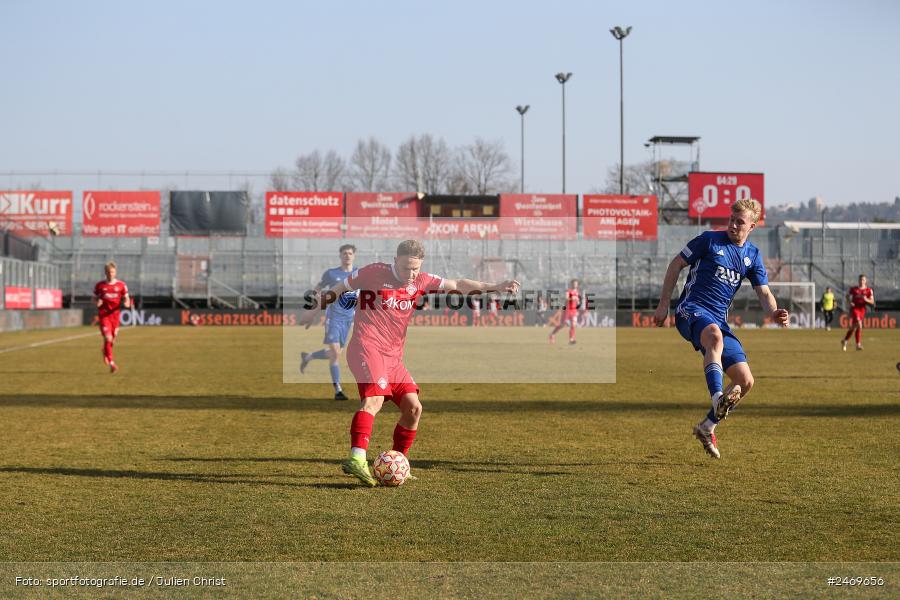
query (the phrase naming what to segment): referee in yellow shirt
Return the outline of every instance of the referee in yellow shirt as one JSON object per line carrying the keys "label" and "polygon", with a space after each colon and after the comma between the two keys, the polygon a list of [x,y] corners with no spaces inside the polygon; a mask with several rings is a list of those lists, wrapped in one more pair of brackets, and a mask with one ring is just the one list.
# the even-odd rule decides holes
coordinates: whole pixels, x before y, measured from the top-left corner
{"label": "referee in yellow shirt", "polygon": [[821,299],[821,306],[827,331],[831,331],[831,324],[834,317],[835,297],[831,287],[826,287]]}

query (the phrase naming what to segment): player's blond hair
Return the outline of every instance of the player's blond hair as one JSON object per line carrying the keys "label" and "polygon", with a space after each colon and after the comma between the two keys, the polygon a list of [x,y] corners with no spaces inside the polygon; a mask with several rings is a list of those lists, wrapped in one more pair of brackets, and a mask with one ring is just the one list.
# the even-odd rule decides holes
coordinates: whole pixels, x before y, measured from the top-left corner
{"label": "player's blond hair", "polygon": [[397,257],[406,256],[421,259],[425,259],[425,249],[421,242],[414,240],[406,240],[398,245],[396,255]]}
{"label": "player's blond hair", "polygon": [[105,271],[109,271],[111,269],[117,269],[117,265],[114,261],[110,261],[105,264],[104,269]]}
{"label": "player's blond hair", "polygon": [[758,221],[761,215],[762,207],[760,203],[754,199],[750,198],[745,198],[740,200],[739,200],[733,204],[731,209],[732,213],[743,212],[747,212],[752,215],[754,223]]}

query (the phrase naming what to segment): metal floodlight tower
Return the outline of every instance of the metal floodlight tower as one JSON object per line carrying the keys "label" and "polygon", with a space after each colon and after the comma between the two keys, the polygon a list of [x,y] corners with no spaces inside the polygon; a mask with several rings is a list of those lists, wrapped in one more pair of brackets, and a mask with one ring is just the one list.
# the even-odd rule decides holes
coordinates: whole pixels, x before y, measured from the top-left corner
{"label": "metal floodlight tower", "polygon": [[619,41],[620,53],[620,171],[619,176],[620,190],[620,194],[624,195],[624,106],[623,43],[624,38],[630,34],[632,27],[630,26],[624,29],[618,26],[614,26],[610,31],[614,38]]}
{"label": "metal floodlight tower", "polygon": [[569,72],[558,72],[555,76],[556,80],[561,84],[562,92],[562,193],[565,193],[566,189],[566,145],[565,134],[566,130],[565,123],[565,83],[572,77],[573,73]]}
{"label": "metal floodlight tower", "polygon": [[525,116],[531,105],[519,105],[515,108],[521,118],[521,182],[520,193],[525,194],[525,162],[524,157],[525,145]]}

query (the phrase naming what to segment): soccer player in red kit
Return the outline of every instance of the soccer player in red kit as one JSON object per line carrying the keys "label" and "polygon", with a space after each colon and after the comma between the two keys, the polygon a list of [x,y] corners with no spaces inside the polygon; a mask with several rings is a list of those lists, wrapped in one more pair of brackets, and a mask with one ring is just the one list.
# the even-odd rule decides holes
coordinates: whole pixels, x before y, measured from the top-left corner
{"label": "soccer player in red kit", "polygon": [[119,369],[113,358],[112,348],[118,334],[120,313],[121,308],[129,308],[131,303],[126,283],[116,279],[117,268],[115,262],[110,262],[105,265],[106,279],[102,280],[95,285],[92,299],[98,308],[98,317],[99,325],[103,339],[103,355],[105,364],[109,367],[111,373],[115,373]]}
{"label": "soccer player in red kit", "polygon": [[370,471],[366,456],[375,416],[381,409],[386,398],[399,406],[401,414],[393,435],[393,449],[406,455],[415,439],[422,410],[419,394],[419,388],[403,364],[403,351],[408,325],[418,298],[431,293],[458,291],[464,294],[496,292],[516,294],[520,284],[513,280],[495,284],[465,279],[451,280],[420,271],[425,255],[424,246],[416,240],[408,240],[399,244],[393,264],[374,263],[353,272],[346,280],[335,285],[330,291],[319,293],[319,304],[327,304],[348,291],[360,290],[352,337],[347,349],[347,362],[357,382],[361,403],[351,422],[350,433],[351,443],[350,458],[342,464],[344,472],[353,475],[369,487],[377,484]]}
{"label": "soccer player in red kit", "polygon": [[864,319],[867,305],[875,306],[874,294],[872,288],[867,286],[867,279],[864,274],[859,276],[859,285],[851,288],[847,293],[847,297],[851,305],[851,324],[845,336],[842,341],[842,350],[846,352],[848,339],[855,331],[856,350],[862,350],[861,338]]}
{"label": "soccer player in red kit", "polygon": [[550,334],[549,340],[552,345],[555,341],[555,334],[567,325],[569,326],[569,344],[576,344],[575,335],[575,327],[577,319],[578,310],[581,305],[581,293],[579,290],[579,279],[571,279],[570,286],[566,293],[566,306],[563,320],[556,327]]}

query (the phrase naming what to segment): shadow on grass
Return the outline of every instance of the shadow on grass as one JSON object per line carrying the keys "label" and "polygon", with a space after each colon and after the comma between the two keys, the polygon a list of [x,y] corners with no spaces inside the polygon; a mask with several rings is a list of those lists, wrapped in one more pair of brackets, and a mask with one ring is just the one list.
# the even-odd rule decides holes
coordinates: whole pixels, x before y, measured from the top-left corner
{"label": "shadow on grass", "polygon": [[[312,483],[294,483],[250,477],[246,474],[217,474],[158,472],[150,471],[97,469],[90,468],[9,466],[0,468],[0,473],[15,473],[33,475],[72,476],[76,477],[150,480],[165,481],[182,481],[195,483],[269,486],[293,488],[343,489],[362,488],[359,484],[349,482],[345,483],[320,482]],[[322,475],[291,475],[300,478],[320,478]]]}
{"label": "shadow on grass", "polygon": [[[355,402],[335,402],[331,400],[277,398],[171,396],[91,396],[7,395],[0,397],[0,407],[78,408],[161,410],[237,410],[260,413],[268,412],[321,412],[336,411],[349,412],[357,406]],[[521,400],[492,396],[483,400],[444,400],[437,398],[425,401],[426,409],[438,413],[505,413],[512,410],[518,413],[647,413],[695,411],[702,400],[690,403],[643,399],[631,401],[613,400]],[[741,406],[741,412],[766,417],[841,417],[850,416],[871,417],[900,415],[900,402],[888,403],[854,404],[825,403],[815,404],[753,404],[752,397]]]}
{"label": "shadow on grass", "polygon": [[[648,460],[593,462],[555,462],[551,463],[521,462],[450,460],[419,460],[414,458],[410,461],[414,470],[422,469],[427,470],[435,469],[462,472],[505,473],[526,474],[538,476],[557,475],[571,475],[574,471],[546,470],[565,468],[594,468],[606,465],[671,466],[683,467],[685,463],[665,462],[650,459]],[[340,460],[311,457],[169,457],[162,460],[174,462],[225,463],[272,463],[339,464]]]}
{"label": "shadow on grass", "polygon": [[[8,466],[0,468],[0,473],[95,478],[128,479],[185,482],[208,484],[271,486],[293,489],[302,488],[345,490],[343,489],[366,489],[356,482],[333,482],[293,483],[266,479],[269,475],[258,478],[244,474],[219,474],[179,473],[159,471],[118,470],[89,468]],[[524,471],[521,464],[501,463],[454,463],[450,461],[420,461],[414,463],[416,469],[430,470],[436,468],[457,472],[504,473],[542,477],[572,475],[570,471],[546,471],[545,466],[570,466],[565,464],[555,465],[540,465],[543,470],[536,472]],[[283,460],[326,463],[333,462],[315,459],[262,459],[267,460]],[[258,459],[221,459],[228,460],[253,461]],[[299,475],[298,477],[321,477],[321,475]],[[473,466],[478,464],[491,465],[492,468]],[[203,459],[169,459],[173,460],[205,460]],[[585,466],[580,463],[571,466]]]}

